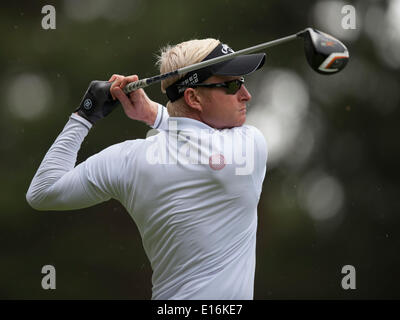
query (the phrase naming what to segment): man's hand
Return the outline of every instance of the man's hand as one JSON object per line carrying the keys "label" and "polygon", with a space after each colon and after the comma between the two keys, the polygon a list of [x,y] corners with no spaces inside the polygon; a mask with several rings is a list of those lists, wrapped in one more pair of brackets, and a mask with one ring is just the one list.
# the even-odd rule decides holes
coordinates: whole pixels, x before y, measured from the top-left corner
{"label": "man's hand", "polygon": [[106,81],[98,81],[96,80],[91,82],[84,96],[81,101],[79,107],[73,112],[76,112],[82,117],[86,119],[93,124],[94,124],[99,120],[103,118],[113,111],[117,105],[117,101],[114,101],[110,93],[110,83]]}
{"label": "man's hand", "polygon": [[138,80],[138,75],[125,76],[114,74],[109,80],[109,82],[113,82],[110,89],[111,94],[114,99],[118,99],[123,107],[125,113],[130,119],[142,121],[151,126],[154,124],[157,114],[158,108],[158,104],[150,99],[149,99],[143,89],[139,89],[132,92],[127,95],[122,90],[128,83],[133,82]]}

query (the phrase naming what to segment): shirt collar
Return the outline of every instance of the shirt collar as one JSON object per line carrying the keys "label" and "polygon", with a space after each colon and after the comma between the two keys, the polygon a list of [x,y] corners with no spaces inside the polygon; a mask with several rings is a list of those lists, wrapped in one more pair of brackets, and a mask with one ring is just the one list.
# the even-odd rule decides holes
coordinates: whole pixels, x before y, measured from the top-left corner
{"label": "shirt collar", "polygon": [[[211,127],[203,122],[191,118],[181,117],[169,117],[168,120],[168,131],[170,127],[171,128],[177,128],[177,130],[181,130],[190,129],[195,130],[204,129],[212,131],[215,131],[216,129]],[[172,123],[177,124],[171,126]]]}

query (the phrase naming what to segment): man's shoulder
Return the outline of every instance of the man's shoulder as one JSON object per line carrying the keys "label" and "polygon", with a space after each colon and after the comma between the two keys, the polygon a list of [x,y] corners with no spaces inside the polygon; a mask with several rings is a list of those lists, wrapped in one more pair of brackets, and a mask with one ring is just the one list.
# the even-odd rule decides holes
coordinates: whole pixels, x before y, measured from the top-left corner
{"label": "man's shoulder", "polygon": [[104,153],[122,156],[126,156],[134,154],[137,154],[138,150],[143,150],[151,144],[160,140],[165,140],[166,132],[161,131],[156,134],[149,136],[143,139],[136,139],[126,140],[109,146],[101,151]]}
{"label": "man's shoulder", "polygon": [[256,127],[252,125],[246,124],[242,126],[241,127],[245,130],[249,130],[258,134],[258,135],[262,135],[262,132]]}
{"label": "man's shoulder", "polygon": [[264,135],[261,131],[261,130],[256,127],[255,126],[246,124],[238,127],[234,127],[230,129],[228,129],[232,134],[239,133],[249,138],[251,138],[263,144],[266,144],[266,141]]}
{"label": "man's shoulder", "polygon": [[242,126],[244,131],[246,132],[246,139],[250,139],[254,142],[255,150],[257,150],[262,156],[262,158],[267,158],[268,149],[268,145],[265,137],[262,131],[256,127],[252,125],[247,125],[247,124]]}
{"label": "man's shoulder", "polygon": [[145,140],[143,139],[136,139],[134,140],[127,140],[117,143],[111,145],[105,148],[94,156],[98,155],[99,156],[109,158],[118,158],[126,156],[133,154],[132,151],[138,150]]}

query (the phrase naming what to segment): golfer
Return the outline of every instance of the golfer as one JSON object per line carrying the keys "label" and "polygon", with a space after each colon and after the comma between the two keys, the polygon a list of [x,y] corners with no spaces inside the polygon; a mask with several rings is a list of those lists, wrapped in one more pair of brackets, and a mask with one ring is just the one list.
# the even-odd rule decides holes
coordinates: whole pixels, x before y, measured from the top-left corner
{"label": "golfer", "polygon": [[[126,209],[135,222],[141,235],[144,249],[152,266],[152,299],[210,299],[214,300],[237,299],[253,299],[254,285],[257,219],[257,207],[266,170],[267,150],[265,139],[257,128],[245,125],[247,103],[252,99],[243,82],[243,77],[262,67],[266,54],[243,55],[178,77],[162,80],[161,88],[169,100],[166,107],[150,100],[141,88],[125,96],[122,89],[127,83],[138,80],[137,76],[113,75],[108,82],[92,82],[80,105],[70,117],[64,128],[46,154],[32,181],[26,196],[28,203],[36,210],[69,210],[85,208],[112,199],[118,200]],[[142,121],[159,131],[156,135],[143,139],[129,140],[109,147],[76,166],[77,154],[84,139],[94,124],[112,110],[114,103],[120,102],[129,118]],[[190,40],[162,50],[158,62],[162,73],[230,53],[232,49],[215,39]],[[109,85],[107,93],[115,99],[112,103],[102,100],[100,93],[105,83]]]}

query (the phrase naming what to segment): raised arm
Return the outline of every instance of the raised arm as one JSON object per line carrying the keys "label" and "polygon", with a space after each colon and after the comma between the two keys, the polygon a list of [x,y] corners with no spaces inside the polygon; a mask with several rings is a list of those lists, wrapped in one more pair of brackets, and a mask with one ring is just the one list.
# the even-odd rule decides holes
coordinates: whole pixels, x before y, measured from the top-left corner
{"label": "raised arm", "polygon": [[[118,198],[120,192],[119,185],[119,173],[123,164],[124,153],[121,147],[123,143],[112,146],[91,157],[84,162],[75,167],[78,152],[83,141],[90,129],[96,122],[110,113],[115,107],[118,101],[112,99],[110,92],[111,81],[113,86],[113,92],[123,105],[125,112],[130,118],[143,121],[152,126],[162,120],[158,112],[166,108],[151,101],[143,92],[131,93],[129,97],[120,95],[121,89],[127,83],[135,80],[133,75],[123,84],[112,77],[109,84],[104,81],[96,81],[92,82],[82,100],[80,105],[71,116],[64,128],[46,154],[35,175],[26,194],[26,199],[31,206],[38,210],[68,210],[86,207],[105,201],[111,198]],[[124,80],[125,76],[119,80]]]}
{"label": "raised arm", "polygon": [[72,114],[69,120],[62,131],[46,154],[39,167],[30,185],[26,195],[27,202],[35,209],[40,210],[65,210],[86,207],[96,203],[96,199],[89,197],[81,181],[80,175],[81,169],[79,166],[75,168],[77,154],[84,139],[92,126],[92,124],[78,115]]}

